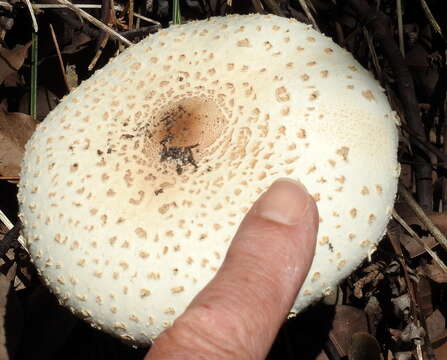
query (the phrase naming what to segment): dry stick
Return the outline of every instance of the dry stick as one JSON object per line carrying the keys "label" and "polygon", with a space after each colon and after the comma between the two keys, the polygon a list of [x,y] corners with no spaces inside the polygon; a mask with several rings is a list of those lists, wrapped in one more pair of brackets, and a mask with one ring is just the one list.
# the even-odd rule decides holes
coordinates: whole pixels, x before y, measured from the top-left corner
{"label": "dry stick", "polygon": [[425,14],[434,30],[444,39],[444,37],[440,26],[434,17],[432,13],[425,0],[420,0],[421,4],[422,7]]}
{"label": "dry stick", "polygon": [[[392,92],[388,83],[384,79],[384,74],[380,65],[380,61],[375,48],[372,37],[369,33],[368,29],[364,26],[363,30],[371,56],[373,64],[375,69],[376,75],[379,81],[386,90],[386,95],[390,104],[394,104],[395,102],[393,97],[391,96]],[[398,116],[403,118],[399,112]]]}
{"label": "dry stick", "polygon": [[[52,3],[45,7],[43,9],[47,9],[56,16],[60,17],[63,22],[71,28],[76,31],[80,31],[85,34],[89,36],[90,38],[95,39],[102,33],[99,29],[88,22],[84,21],[79,15],[69,9],[65,5],[57,4]],[[41,9],[42,7],[32,5],[34,8]],[[49,1],[57,1],[55,0],[46,0]],[[57,11],[60,9],[62,11]]]}
{"label": "dry stick", "polygon": [[404,38],[403,32],[402,7],[402,0],[396,0],[397,15],[398,25],[399,46],[402,56],[405,57]]}
{"label": "dry stick", "polygon": [[[14,226],[10,220],[8,218],[3,212],[4,211],[0,210],[0,219],[7,228],[9,230],[11,230]],[[19,242],[26,251],[25,243],[26,245],[26,241],[25,238],[21,235],[19,235],[18,240]]]}
{"label": "dry stick", "polygon": [[[106,45],[109,39],[109,34],[106,32],[102,32],[96,42],[96,52],[93,58],[88,66],[88,70],[90,71],[94,68],[102,53],[103,49]],[[116,24],[116,17],[112,15],[112,11],[113,1],[109,0],[103,0],[101,7],[101,21],[107,25]]]}
{"label": "dry stick", "polygon": [[0,176],[0,180],[11,181],[19,181],[20,179],[20,177],[18,176]]}
{"label": "dry stick", "polygon": [[306,1],[307,0],[298,0],[304,12],[308,18],[311,22],[315,29],[321,32],[317,24],[315,19],[312,14]]}
{"label": "dry stick", "polygon": [[[417,100],[412,76],[393,38],[388,17],[371,7],[366,0],[345,0],[348,5],[359,15],[359,21],[371,29],[375,40],[379,42],[389,64],[396,78],[396,83],[399,94],[399,98],[402,103],[405,112],[405,116],[410,127],[419,139],[426,139],[425,133],[419,110],[419,104]],[[414,162],[420,165],[415,166],[416,188],[419,199],[423,208],[431,210],[433,201],[432,167],[425,154],[418,148],[414,148]]]}
{"label": "dry stick", "polygon": [[130,40],[132,41],[134,40],[132,39],[145,37],[154,32],[154,27],[156,27],[158,31],[158,26],[156,25],[154,26],[144,27],[140,27],[131,31],[126,31],[122,32],[123,36],[124,36]]}
{"label": "dry stick", "polygon": [[368,31],[366,27],[363,28],[364,37],[366,38],[368,47],[371,55],[372,60],[376,73],[377,76],[381,83],[383,83],[383,74],[376,51],[374,47],[373,40]]}
{"label": "dry stick", "polygon": [[13,6],[7,2],[0,1],[0,7],[3,7],[11,11],[13,8]]}
{"label": "dry stick", "polygon": [[256,13],[265,14],[266,12],[260,0],[251,0],[251,2],[256,12]]}
{"label": "dry stick", "polygon": [[341,22],[336,21],[335,24],[335,28],[337,43],[341,45],[341,46],[344,44],[345,40],[343,29],[340,23]]}
{"label": "dry stick", "polygon": [[[410,278],[401,245],[399,240],[399,236],[395,230],[393,231],[394,226],[393,225],[388,233],[391,244],[395,252],[398,256],[398,260],[401,266],[407,286],[407,290],[410,300],[410,307],[412,316],[416,322],[416,326],[422,325],[425,331],[425,335],[424,337],[425,343],[425,347],[429,358],[435,360],[434,358],[433,351],[430,340],[428,336],[427,325],[424,317],[422,313],[419,304],[419,299],[417,289]],[[416,347],[417,354],[422,354],[421,344],[420,340],[414,340],[413,342]]]}
{"label": "dry stick", "polygon": [[[67,8],[67,6],[62,4],[32,4],[32,7],[36,9],[50,9]],[[100,9],[102,5],[94,4],[74,4],[72,5],[80,9]],[[138,13],[134,13],[134,17],[138,18],[145,21],[161,26],[161,23],[157,21],[144,16]],[[122,6],[118,4],[114,6],[114,9],[119,11],[124,10]],[[1,7],[1,3],[0,1],[0,5]]]}
{"label": "dry stick", "polygon": [[110,28],[106,25],[94,17],[83,10],[79,8],[78,8],[70,2],[66,0],[56,0],[60,3],[67,6],[67,7],[78,15],[84,18],[102,30],[108,33],[112,36],[117,39],[124,44],[128,46],[132,46],[132,42],[131,42],[122,36],[117,32]]}
{"label": "dry stick", "polygon": [[406,188],[403,184],[399,183],[398,189],[399,191],[399,195],[403,197],[413,211],[417,217],[426,227],[443,248],[447,251],[447,239],[437,226],[436,226],[426,214],[420,205],[416,201],[411,194]]}
{"label": "dry stick", "polygon": [[[428,154],[431,153],[433,154],[440,160],[447,162],[447,153],[445,153],[432,144],[418,137],[414,131],[410,129],[407,125],[403,124],[402,123],[401,128],[410,135],[412,135],[412,140],[414,140],[415,145]],[[442,164],[438,162],[438,165],[447,169],[447,165]]]}
{"label": "dry stick", "polygon": [[[115,4],[115,0],[109,0],[108,3],[108,10],[109,20],[108,20],[110,24],[117,24],[118,22],[115,11],[116,9]],[[121,10],[125,10],[124,6]]]}
{"label": "dry stick", "polygon": [[58,58],[61,71],[64,81],[68,94],[70,91],[70,89],[66,75],[65,69],[64,65],[59,46],[52,24],[49,25],[52,38],[56,51]]}
{"label": "dry stick", "polygon": [[38,31],[38,26],[36,18],[30,0],[25,0],[25,2],[30,13],[31,19],[32,19],[33,29],[36,34]]}
{"label": "dry stick", "polygon": [[[146,17],[138,13],[134,12],[134,16],[137,18],[141,19],[159,26],[161,26],[161,23],[159,22]],[[120,7],[119,6],[115,6],[116,9],[120,9]]]}
{"label": "dry stick", "polygon": [[275,15],[282,16],[284,17],[285,15],[279,6],[276,2],[276,0],[264,0],[264,2],[267,8],[269,8]]}
{"label": "dry stick", "polygon": [[105,35],[100,41],[99,47],[95,55],[88,66],[88,70],[90,71],[95,67],[98,60],[102,53],[102,51],[109,39],[109,34],[107,33],[105,33]]}
{"label": "dry stick", "polygon": [[133,29],[134,17],[134,0],[129,0],[129,5],[128,18],[129,22],[128,27],[129,25],[129,30],[131,30]]}
{"label": "dry stick", "polygon": [[426,244],[419,236],[405,221],[397,212],[393,209],[392,215],[395,220],[414,238],[424,249],[432,258],[439,266],[446,274],[447,272],[447,267],[444,263],[433,250],[429,248]]}

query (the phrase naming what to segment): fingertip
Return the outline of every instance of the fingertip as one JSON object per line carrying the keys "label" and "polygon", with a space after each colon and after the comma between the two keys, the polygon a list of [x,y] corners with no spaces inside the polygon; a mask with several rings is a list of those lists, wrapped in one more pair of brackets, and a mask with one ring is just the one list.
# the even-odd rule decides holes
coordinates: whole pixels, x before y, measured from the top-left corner
{"label": "fingertip", "polygon": [[267,220],[276,222],[283,225],[292,226],[302,222],[303,218],[307,216],[309,211],[315,211],[316,207],[312,198],[305,187],[299,180],[295,180],[288,178],[281,178],[276,180],[258,200],[254,203],[251,213]]}

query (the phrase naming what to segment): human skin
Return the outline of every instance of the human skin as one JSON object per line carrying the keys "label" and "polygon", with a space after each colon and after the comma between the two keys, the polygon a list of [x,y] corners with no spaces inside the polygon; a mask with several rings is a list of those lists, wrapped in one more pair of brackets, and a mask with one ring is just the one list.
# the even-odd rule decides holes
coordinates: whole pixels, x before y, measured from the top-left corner
{"label": "human skin", "polygon": [[261,359],[265,358],[301,287],[309,270],[314,255],[319,218],[317,208],[312,198],[301,184],[288,179],[279,179],[256,201],[242,222],[232,242],[222,266],[211,282],[199,293],[186,310],[174,323],[172,327],[168,329],[157,338],[145,358],[147,360],[204,359],[210,360],[249,359]]}

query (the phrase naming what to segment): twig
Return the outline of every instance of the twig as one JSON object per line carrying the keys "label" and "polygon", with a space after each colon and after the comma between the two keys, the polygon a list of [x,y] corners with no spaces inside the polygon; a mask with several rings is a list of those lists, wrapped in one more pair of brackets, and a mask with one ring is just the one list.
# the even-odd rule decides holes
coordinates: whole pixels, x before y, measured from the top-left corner
{"label": "twig", "polygon": [[426,244],[419,236],[406,222],[393,208],[392,216],[410,235],[412,237],[418,242],[420,246],[424,248],[424,249],[440,267],[446,274],[447,272],[447,267],[444,263],[433,250],[429,248]]}
{"label": "twig", "polygon": [[[408,269],[399,239],[395,226],[391,226],[391,230],[387,232],[392,246],[395,252],[398,256],[398,260],[401,266],[404,276],[407,287],[407,291],[410,299],[410,307],[412,315],[413,321],[417,321],[415,325],[419,327],[421,324],[425,331],[424,339],[425,341],[425,348],[428,354],[430,359],[434,359],[433,355],[433,351],[430,340],[428,336],[427,325],[424,317],[421,310],[417,288],[417,284],[412,282],[409,274]],[[417,352],[421,352],[421,342],[417,340],[414,340],[414,344]]]}
{"label": "twig", "polygon": [[251,2],[256,12],[257,13],[264,14],[266,13],[262,4],[260,1],[261,0],[251,0]]}
{"label": "twig", "polygon": [[321,32],[317,24],[315,19],[312,14],[306,1],[307,0],[298,0],[298,3],[299,1],[301,7],[308,18],[311,22],[315,29]]}
{"label": "twig", "polygon": [[18,176],[0,176],[0,180],[11,181],[19,181],[20,179],[20,177]]}
{"label": "twig", "polygon": [[[14,225],[12,223],[4,213],[1,209],[0,212],[0,220],[6,227],[9,230],[13,229]],[[24,249],[26,249],[25,245],[26,243],[26,241],[22,235],[19,235],[18,238],[19,243],[23,246]]]}
{"label": "twig", "polygon": [[[109,26],[116,24],[116,17],[113,11],[113,0],[102,0],[101,12],[101,16],[100,21]],[[88,66],[88,70],[90,71],[94,68],[102,53],[104,48],[106,45],[110,37],[107,32],[102,31],[96,42],[95,47],[96,52],[89,65]]]}
{"label": "twig", "polygon": [[58,58],[61,71],[64,81],[67,91],[68,92],[70,92],[70,88],[68,84],[68,80],[67,79],[64,65],[59,46],[52,24],[49,24],[51,34],[52,38],[56,51]]}
{"label": "twig", "polygon": [[[67,8],[67,6],[63,4],[32,4],[33,8],[40,9],[62,9]],[[80,9],[97,9],[101,8],[101,5],[95,4],[74,4],[72,5]],[[134,16],[148,22],[161,26],[161,23],[155,20],[149,18],[138,13],[134,13]],[[122,12],[123,8],[121,5],[115,5],[114,9]]]}
{"label": "twig", "polygon": [[335,28],[337,43],[341,45],[341,46],[345,43],[345,39],[343,29],[340,23],[341,22],[336,21],[335,24]]}
{"label": "twig", "polygon": [[434,17],[432,13],[425,0],[420,0],[421,4],[421,5],[426,16],[434,30],[440,35],[442,39],[444,39],[444,35],[443,34],[440,26]]}
{"label": "twig", "polygon": [[155,32],[159,29],[157,25],[151,25],[153,26],[145,27],[141,27],[137,29],[135,29],[131,31],[122,32],[122,35],[129,39],[130,40],[147,36],[147,35]]}
{"label": "twig", "polygon": [[403,184],[399,183],[398,190],[400,195],[408,204],[418,218],[426,227],[443,248],[447,251],[447,239],[437,226],[436,226],[426,214],[420,205],[416,201],[411,194],[406,188]]}
{"label": "twig", "polygon": [[0,7],[3,7],[9,10],[10,12],[13,8],[13,6],[7,2],[1,1],[0,2]]}
{"label": "twig", "polygon": [[129,24],[128,23],[129,30],[132,30],[134,25],[134,0],[129,0],[128,20]]}
{"label": "twig", "polygon": [[[65,5],[57,4],[51,3],[53,4],[48,4],[48,7],[45,7],[49,14],[60,17],[63,22],[68,26],[77,31],[82,32],[92,39],[98,38],[103,32],[88,22],[85,22],[79,15],[72,11]],[[56,0],[46,0],[49,1],[58,1]]]}
{"label": "twig", "polygon": [[[447,162],[447,154],[440,150],[435,146],[427,141],[418,137],[417,137],[416,133],[407,126],[405,124],[401,124],[401,128],[410,135],[412,136],[412,141],[414,141],[414,145],[418,146],[418,147],[429,155],[429,153],[430,153],[434,154],[437,158],[445,162]],[[442,167],[447,169],[447,164],[438,163],[438,166]]]}
{"label": "twig", "polygon": [[403,21],[402,16],[403,18],[402,11],[402,0],[396,0],[398,27],[399,47],[403,57],[405,57],[404,39],[403,30]]}
{"label": "twig", "polygon": [[[140,19],[154,24],[159,26],[160,27],[161,27],[161,23],[159,22],[146,17],[138,13],[133,12],[135,17]],[[115,7],[118,8],[119,8],[119,6]]]}
{"label": "twig", "polygon": [[366,27],[365,28],[364,26],[363,31],[371,56],[372,60],[377,76],[381,83],[383,83],[383,74],[380,66],[379,61],[373,42],[372,38],[369,33]]}
{"label": "twig", "polygon": [[284,17],[285,15],[284,13],[276,2],[275,0],[264,0],[264,2],[267,8],[276,15]]}
{"label": "twig", "polygon": [[32,19],[33,29],[36,34],[38,31],[38,26],[36,18],[31,4],[30,0],[25,0],[25,2],[30,13],[31,19]]}
{"label": "twig", "polygon": [[108,33],[112,36],[117,39],[124,44],[128,46],[132,46],[132,43],[117,32],[98,20],[94,17],[83,10],[75,6],[67,0],[57,0],[58,2],[67,6],[71,10],[80,16],[84,18],[102,30]]}
{"label": "twig", "polygon": [[96,65],[97,61],[98,61],[106,44],[109,39],[109,34],[106,33],[104,37],[99,41],[101,41],[98,48],[97,53],[96,51],[95,55],[88,66],[88,70],[91,71]]}

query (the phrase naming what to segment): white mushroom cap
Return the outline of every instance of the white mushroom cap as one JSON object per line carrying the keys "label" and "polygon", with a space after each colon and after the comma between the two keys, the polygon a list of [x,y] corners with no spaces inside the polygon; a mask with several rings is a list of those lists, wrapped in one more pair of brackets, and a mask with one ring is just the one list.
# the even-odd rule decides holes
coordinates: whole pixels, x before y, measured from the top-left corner
{"label": "white mushroom cap", "polygon": [[254,201],[278,177],[300,178],[317,202],[321,218],[316,259],[291,312],[297,312],[321,297],[352,272],[374,247],[384,233],[394,201],[398,176],[396,115],[391,109],[383,90],[370,74],[347,52],[307,25],[275,16],[250,15],[217,18],[170,27],[128,49],[72,92],[45,120],[28,143],[22,170],[19,197],[27,245],[33,260],[47,284],[65,305],[95,326],[136,344],[147,344],[172,323],[217,271],[240,222]]}

